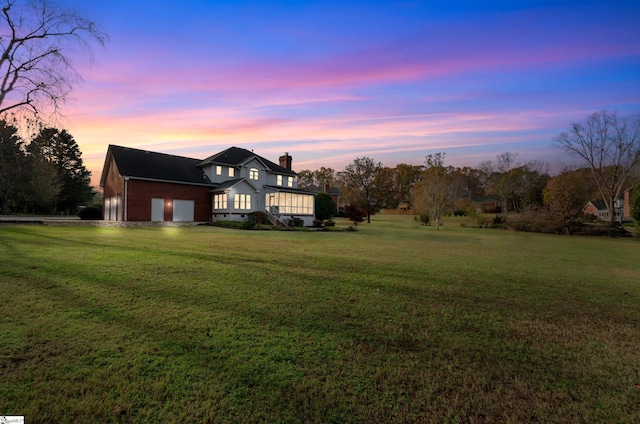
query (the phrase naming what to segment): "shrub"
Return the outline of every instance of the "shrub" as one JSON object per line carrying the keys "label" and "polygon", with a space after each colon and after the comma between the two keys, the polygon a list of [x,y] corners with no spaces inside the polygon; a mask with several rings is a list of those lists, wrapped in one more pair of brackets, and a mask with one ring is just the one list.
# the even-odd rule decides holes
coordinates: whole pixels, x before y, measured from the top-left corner
{"label": "shrub", "polygon": [[367,216],[367,212],[363,209],[355,205],[346,205],[344,209],[344,213],[346,217],[356,225],[360,222],[363,222],[364,218]]}
{"label": "shrub", "polygon": [[430,223],[430,218],[429,214],[425,213],[421,213],[418,215],[414,216],[414,220],[422,224],[423,225],[429,225]]}
{"label": "shrub", "polygon": [[322,220],[329,219],[336,215],[337,209],[335,204],[329,194],[323,192],[316,194],[315,203],[315,214],[318,220]]}
{"label": "shrub", "polygon": [[255,224],[259,225],[270,224],[269,218],[265,212],[257,211],[258,212],[253,212],[248,215],[249,219],[249,220],[253,220]]}
{"label": "shrub", "polygon": [[326,227],[333,227],[337,224],[332,219],[328,219],[323,222],[323,225]]}
{"label": "shrub", "polygon": [[242,228],[250,230],[250,229],[254,229],[256,226],[257,225],[255,220],[251,218],[249,218],[242,223]]}
{"label": "shrub", "polygon": [[304,226],[304,222],[301,218],[293,217],[290,220],[290,225],[293,227],[302,227]]}
{"label": "shrub", "polygon": [[92,206],[85,207],[79,210],[78,215],[81,220],[100,220],[103,218],[102,209],[102,205],[94,205]]}

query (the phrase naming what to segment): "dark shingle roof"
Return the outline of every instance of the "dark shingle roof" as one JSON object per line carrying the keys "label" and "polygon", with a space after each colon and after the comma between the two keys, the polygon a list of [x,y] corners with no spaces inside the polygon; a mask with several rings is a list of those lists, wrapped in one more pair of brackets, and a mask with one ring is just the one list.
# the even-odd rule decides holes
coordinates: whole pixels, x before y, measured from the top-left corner
{"label": "dark shingle roof", "polygon": [[231,147],[212,156],[211,156],[200,162],[199,166],[203,166],[209,164],[218,164],[230,166],[238,166],[243,164],[254,157],[261,161],[270,171],[281,174],[292,175],[297,175],[294,171],[284,168],[246,149],[235,147]]}
{"label": "dark shingle roof", "polygon": [[600,200],[598,201],[590,201],[597,210],[602,211],[607,211],[608,209],[605,202]]}
{"label": "dark shingle roof", "polygon": [[125,177],[174,182],[194,184],[213,185],[209,179],[198,165],[201,160],[125,147],[110,145],[109,150],[115,161],[121,176]]}

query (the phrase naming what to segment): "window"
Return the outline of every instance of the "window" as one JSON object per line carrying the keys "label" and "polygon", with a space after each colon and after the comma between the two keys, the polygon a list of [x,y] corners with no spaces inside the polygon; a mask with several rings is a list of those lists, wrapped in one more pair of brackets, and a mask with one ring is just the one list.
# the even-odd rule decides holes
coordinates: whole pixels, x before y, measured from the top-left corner
{"label": "window", "polygon": [[259,172],[258,169],[254,168],[251,168],[249,171],[249,178],[252,180],[258,180],[259,176]]}
{"label": "window", "polygon": [[228,176],[230,177],[234,177],[235,173],[235,169],[231,167],[228,170]]}
{"label": "window", "polygon": [[289,193],[272,193],[266,195],[266,204],[272,206],[277,206],[280,213],[295,215],[313,215],[314,209],[314,199],[313,195],[308,195]]}
{"label": "window", "polygon": [[288,187],[293,187],[293,177],[288,177],[288,179],[287,183]]}
{"label": "window", "polygon": [[251,195],[249,194],[236,194],[234,197],[234,208],[237,209],[246,210],[250,210],[251,208]]}
{"label": "window", "polygon": [[281,175],[277,175],[277,185],[282,186],[283,182],[283,176]]}
{"label": "window", "polygon": [[220,166],[216,166],[216,175],[222,175],[222,167]]}
{"label": "window", "polygon": [[226,193],[222,193],[224,194],[215,194],[214,197],[214,209],[227,209],[228,205],[227,200],[228,198]]}

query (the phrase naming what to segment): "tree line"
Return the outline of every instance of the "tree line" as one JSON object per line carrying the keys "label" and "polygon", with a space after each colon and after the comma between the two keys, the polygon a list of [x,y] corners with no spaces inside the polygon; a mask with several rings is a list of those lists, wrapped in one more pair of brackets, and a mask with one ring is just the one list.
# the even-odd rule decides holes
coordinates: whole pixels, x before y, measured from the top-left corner
{"label": "tree line", "polygon": [[[441,218],[458,210],[469,213],[470,199],[474,196],[491,196],[498,201],[497,213],[506,221],[508,211],[518,214],[534,211],[543,211],[547,220],[566,233],[570,233],[573,227],[582,219],[584,206],[590,200],[602,199],[608,209],[610,224],[614,225],[616,201],[621,198],[624,191],[640,183],[640,114],[620,115],[615,112],[602,111],[591,115],[582,121],[572,124],[569,130],[558,135],[555,140],[556,147],[580,161],[581,165],[574,169],[566,169],[556,176],[549,175],[548,165],[541,161],[519,162],[517,153],[507,152],[497,155],[495,160],[481,163],[478,168],[445,165],[445,152],[429,154],[422,165],[399,164],[393,168],[387,167],[369,157],[359,157],[338,172],[330,168],[321,168],[315,171],[306,170],[299,172],[299,183],[302,187],[314,185],[322,188],[327,184],[340,187],[343,206],[352,213],[364,217],[370,222],[370,217],[381,209],[396,209],[403,202],[411,203],[412,212],[434,220],[439,228]],[[640,209],[640,188],[634,192]]]}
{"label": "tree line", "polygon": [[15,213],[75,214],[79,207],[91,203],[96,194],[90,184],[90,173],[83,164],[79,147],[72,135],[65,130],[41,126],[26,142],[20,135],[17,126],[4,120],[0,120],[0,214]]}

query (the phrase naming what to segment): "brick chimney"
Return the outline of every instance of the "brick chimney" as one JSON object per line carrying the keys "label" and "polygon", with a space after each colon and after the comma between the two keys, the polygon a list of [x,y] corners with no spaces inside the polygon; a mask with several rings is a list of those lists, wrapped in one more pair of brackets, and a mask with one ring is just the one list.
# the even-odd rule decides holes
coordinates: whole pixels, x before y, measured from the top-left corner
{"label": "brick chimney", "polygon": [[280,166],[288,170],[292,170],[292,158],[286,151],[285,154],[279,158],[279,162]]}

